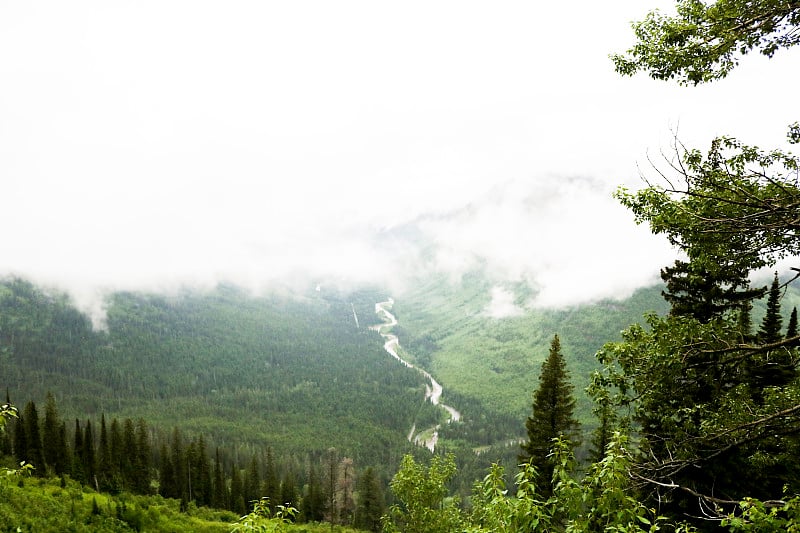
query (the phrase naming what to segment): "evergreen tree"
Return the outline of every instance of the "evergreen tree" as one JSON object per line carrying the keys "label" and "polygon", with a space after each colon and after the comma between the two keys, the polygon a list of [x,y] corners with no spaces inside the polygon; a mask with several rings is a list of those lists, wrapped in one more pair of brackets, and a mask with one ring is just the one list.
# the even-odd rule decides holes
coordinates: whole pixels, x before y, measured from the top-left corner
{"label": "evergreen tree", "polygon": [[97,474],[100,490],[105,491],[117,491],[113,483],[113,470],[112,463],[110,442],[104,414],[101,414],[101,419],[99,443],[97,466]]}
{"label": "evergreen tree", "polygon": [[764,317],[758,333],[758,341],[763,344],[770,344],[780,341],[782,337],[781,332],[782,326],[782,322],[780,300],[781,295],[779,281],[777,272],[776,272],[768,294],[766,313]]}
{"label": "evergreen tree", "polygon": [[136,424],[136,447],[134,475],[134,486],[137,493],[146,494],[150,492],[151,449],[146,422],[141,417]]}
{"label": "evergreen tree", "polygon": [[99,491],[99,484],[97,479],[95,445],[93,434],[90,420],[87,420],[85,426],[83,440],[83,458],[82,456],[83,469],[85,473],[86,481],[97,490]]}
{"label": "evergreen tree", "polygon": [[353,459],[345,457],[340,461],[339,468],[339,477],[337,485],[337,498],[339,518],[339,523],[347,525],[352,524],[353,516],[355,508],[354,494],[355,480]]}
{"label": "evergreen tree", "polygon": [[336,448],[332,447],[328,449],[325,460],[325,488],[327,500],[327,521],[333,524],[338,523],[338,508],[336,494],[337,484],[339,472],[339,457]]}
{"label": "evergreen tree", "polygon": [[45,412],[43,431],[43,445],[42,450],[44,461],[48,467],[57,475],[63,474],[66,469],[66,463],[67,447],[61,429],[62,424],[57,409],[53,395],[48,392],[46,397]]}
{"label": "evergreen tree", "polygon": [[[136,446],[136,438],[134,425],[132,419],[126,418],[123,423],[121,443],[116,444],[121,447],[115,460],[123,485],[128,490],[140,493],[136,479],[138,466],[137,463],[139,456]],[[112,450],[114,447],[114,433],[112,430]]]}
{"label": "evergreen tree", "polygon": [[83,460],[85,453],[83,442],[83,431],[77,418],[76,417],[73,439],[72,476],[82,484],[87,482],[86,472],[84,467]]}
{"label": "evergreen tree", "polygon": [[28,454],[27,436],[25,428],[25,417],[24,413],[19,413],[13,425],[14,431],[14,438],[13,449],[15,458],[18,463],[24,462],[29,463],[31,462]]}
{"label": "evergreen tree", "polygon": [[188,488],[187,467],[185,455],[183,447],[182,438],[177,427],[173,429],[171,448],[171,462],[174,474],[174,484],[172,488],[172,493],[174,498],[180,498],[186,500],[188,496]]}
{"label": "evergreen tree", "polygon": [[376,475],[372,467],[368,467],[362,473],[358,480],[357,491],[358,489],[354,521],[354,527],[365,530],[376,532],[381,531],[381,518],[384,514],[385,506],[384,499],[379,480]]}
{"label": "evergreen tree", "polygon": [[325,498],[321,487],[319,475],[313,461],[310,461],[309,470],[308,481],[301,504],[301,513],[305,522],[322,521],[325,515]]}
{"label": "evergreen tree", "polygon": [[673,267],[666,267],[661,270],[661,278],[666,284],[666,291],[662,291],[662,295],[671,305],[670,315],[679,316],[691,316],[705,323],[729,310],[742,309],[745,302],[763,296],[765,288],[749,289],[748,268],[736,262],[713,262],[714,267],[709,267],[710,261],[693,261],[687,262],[676,260]]}
{"label": "evergreen tree", "polygon": [[797,309],[798,308],[794,307],[790,316],[789,322],[787,326],[787,330],[786,337],[788,339],[793,338],[798,336],[798,326]]}
{"label": "evergreen tree", "polygon": [[240,515],[244,515],[249,510],[245,501],[244,490],[241,474],[238,465],[234,464],[232,468],[231,477],[230,502],[230,510]]}
{"label": "evergreen tree", "polygon": [[187,460],[189,467],[188,478],[191,490],[190,500],[194,500],[198,506],[207,506],[211,504],[212,495],[211,480],[211,470],[204,438],[201,434],[196,440],[193,440],[187,452]]}
{"label": "evergreen tree", "polygon": [[612,438],[615,428],[615,416],[614,409],[608,396],[596,400],[597,406],[594,411],[599,423],[597,428],[592,432],[591,445],[589,452],[590,462],[595,463],[601,461],[605,455],[606,449]]}
{"label": "evergreen tree", "polygon": [[559,336],[555,335],[552,341],[548,357],[543,364],[539,380],[539,386],[533,395],[532,414],[526,421],[528,441],[521,445],[523,452],[518,458],[523,462],[531,462],[540,471],[540,484],[543,496],[549,496],[552,490],[552,479],[553,465],[548,458],[554,439],[562,435],[571,438],[573,448],[577,445],[576,434],[579,425],[574,415],[576,401],[572,394],[573,388],[561,349]]}
{"label": "evergreen tree", "polygon": [[272,448],[268,447],[266,451],[263,495],[269,498],[269,504],[272,511],[274,512],[277,504],[284,502],[279,502],[280,496],[280,487],[279,480],[273,458]]}
{"label": "evergreen tree", "polygon": [[27,448],[28,461],[36,468],[36,474],[43,477],[46,473],[45,463],[42,452],[42,440],[41,436],[38,412],[34,402],[30,401],[26,405],[24,411],[24,426]]}
{"label": "evergreen tree", "polygon": [[165,497],[170,498],[179,498],[180,494],[178,489],[172,460],[167,451],[166,444],[162,443],[160,451],[160,458],[161,464],[159,470],[159,480],[160,494]]}
{"label": "evergreen tree", "polygon": [[226,481],[223,474],[222,466],[220,460],[219,448],[217,448],[215,454],[215,458],[213,480],[213,493],[211,505],[212,507],[220,509],[227,508],[227,499],[228,501]]}
{"label": "evergreen tree", "polygon": [[742,302],[737,317],[737,321],[743,342],[745,343],[753,341],[752,326],[752,302],[749,300]]}
{"label": "evergreen tree", "polygon": [[[261,480],[259,463],[256,455],[251,456],[251,460],[243,482],[244,488],[245,502],[251,502],[260,500],[261,496]],[[271,501],[269,501],[271,505],[275,504]]]}
{"label": "evergreen tree", "polygon": [[[748,380],[750,385],[753,398],[760,403],[763,399],[763,392],[766,387],[782,387],[791,382],[797,376],[797,371],[790,348],[785,347],[757,352],[747,359]],[[772,344],[780,341],[784,338],[781,333],[782,323],[780,300],[781,294],[778,276],[776,272],[768,295],[766,312],[757,336],[758,342],[762,344]]]}
{"label": "evergreen tree", "polygon": [[280,504],[287,506],[291,506],[297,508],[297,497],[295,483],[293,474],[288,471],[283,476],[280,487]]}

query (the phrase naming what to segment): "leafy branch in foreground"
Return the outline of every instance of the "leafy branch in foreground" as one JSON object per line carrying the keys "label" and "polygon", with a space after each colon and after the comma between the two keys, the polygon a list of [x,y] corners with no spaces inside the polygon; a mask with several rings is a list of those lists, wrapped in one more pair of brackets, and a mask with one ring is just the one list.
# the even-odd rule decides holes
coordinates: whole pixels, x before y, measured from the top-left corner
{"label": "leafy branch in foreground", "polygon": [[270,503],[268,498],[264,497],[254,503],[253,511],[242,517],[238,520],[231,531],[233,533],[267,533],[285,531],[287,526],[292,520],[298,512],[294,507],[282,505],[276,505],[274,513],[271,509]]}
{"label": "leafy branch in foreground", "polygon": [[657,10],[649,13],[643,21],[632,23],[637,40],[636,44],[625,53],[611,55],[618,73],[629,76],[641,70],[647,71],[652,78],[660,80],[676,79],[681,85],[698,84],[723,78],[738,64],[739,56],[755,50],[770,58],[780,48],[788,48],[800,43],[800,3],[796,0],[718,0],[710,4],[699,0],[678,0],[676,16],[668,16]]}

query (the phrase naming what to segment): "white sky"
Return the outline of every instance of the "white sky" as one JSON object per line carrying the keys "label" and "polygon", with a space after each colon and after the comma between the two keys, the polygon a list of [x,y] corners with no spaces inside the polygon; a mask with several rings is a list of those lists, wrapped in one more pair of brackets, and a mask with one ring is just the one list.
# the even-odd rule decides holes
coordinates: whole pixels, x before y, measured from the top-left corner
{"label": "white sky", "polygon": [[[666,1],[482,2],[236,2],[168,1],[128,2],[104,0],[95,2],[0,2],[0,274],[13,273],[69,289],[87,306],[91,292],[108,288],[148,288],[231,280],[254,286],[304,270],[320,278],[335,276],[369,280],[430,267],[456,274],[481,260],[502,279],[529,279],[541,289],[539,304],[556,305],[606,296],[620,296],[652,279],[674,255],[609,197],[617,184],[639,185],[637,164],[647,168],[647,157],[668,149],[673,129],[688,145],[705,148],[713,135],[731,134],[764,147],[781,144],[788,123],[797,119],[798,50],[780,52],[774,59],[749,58],[727,80],[698,88],[617,76],[607,55],[633,44],[629,21],[641,19],[651,7],[670,7]],[[418,220],[425,236],[442,245],[439,253],[427,264],[410,249],[375,248],[374,232]]]}

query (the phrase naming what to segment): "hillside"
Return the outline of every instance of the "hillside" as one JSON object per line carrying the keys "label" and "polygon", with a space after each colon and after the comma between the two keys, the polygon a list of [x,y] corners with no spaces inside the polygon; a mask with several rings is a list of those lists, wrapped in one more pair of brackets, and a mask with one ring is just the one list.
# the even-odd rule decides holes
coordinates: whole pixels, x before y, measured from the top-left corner
{"label": "hillside", "polygon": [[134,293],[115,293],[107,301],[107,330],[94,332],[88,319],[73,308],[65,295],[46,292],[23,280],[13,279],[0,283],[0,387],[9,390],[13,401],[21,406],[29,400],[40,400],[51,390],[66,418],[96,416],[102,412],[115,417],[146,418],[151,425],[167,430],[176,425],[189,435],[203,433],[210,445],[235,449],[271,446],[279,453],[302,453],[336,447],[363,464],[394,464],[406,448],[405,435],[422,409],[423,379],[385,354],[379,334],[366,328],[371,316],[356,328],[354,310],[363,316],[374,313],[374,304],[381,296],[373,290],[344,295],[327,289],[256,297],[225,285],[205,294],[188,291],[170,296]]}
{"label": "hillside", "polygon": [[[667,313],[669,307],[661,296],[661,285],[639,289],[626,299],[609,300],[561,309],[545,309],[524,307],[534,291],[523,284],[494,284],[483,272],[472,272],[456,283],[439,276],[419,281],[411,290],[396,299],[394,310],[400,324],[396,329],[407,356],[432,372],[444,387],[446,400],[466,412],[465,418],[470,419],[470,405],[480,405],[494,422],[483,423],[471,433],[478,434],[482,444],[490,444],[520,435],[523,431],[522,421],[530,414],[531,394],[537,385],[539,372],[554,334],[559,335],[578,398],[578,416],[585,425],[594,425],[590,402],[584,391],[596,366],[595,353],[604,343],[620,339],[619,333],[632,323],[641,322],[645,312]],[[497,287],[511,295],[519,314],[497,318],[489,315],[492,290]],[[792,307],[800,305],[800,290],[790,287],[783,299],[784,328]],[[764,300],[755,302],[753,316],[756,326],[764,315]]]}

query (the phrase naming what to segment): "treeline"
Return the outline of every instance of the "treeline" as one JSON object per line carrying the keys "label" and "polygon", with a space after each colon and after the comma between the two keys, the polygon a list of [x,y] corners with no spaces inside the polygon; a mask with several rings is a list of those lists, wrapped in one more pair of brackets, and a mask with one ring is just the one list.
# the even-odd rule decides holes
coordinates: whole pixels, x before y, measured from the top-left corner
{"label": "treeline", "polygon": [[74,427],[69,427],[59,414],[54,397],[48,393],[43,418],[34,402],[30,400],[0,435],[0,453],[7,463],[34,465],[33,475],[40,477],[61,477],[63,484],[72,479],[99,492],[155,495],[180,500],[180,508],[185,511],[190,503],[196,506],[230,510],[240,516],[252,509],[252,502],[267,497],[274,512],[279,504],[299,509],[298,520],[305,522],[324,521],[377,531],[384,511],[384,482],[375,468],[367,467],[359,469],[352,458],[341,456],[335,448],[298,457],[276,457],[269,446],[247,457],[238,455],[230,450],[217,448],[211,453],[203,434],[186,439],[177,428],[166,434],[151,427],[143,420],[123,419],[75,420]]}

